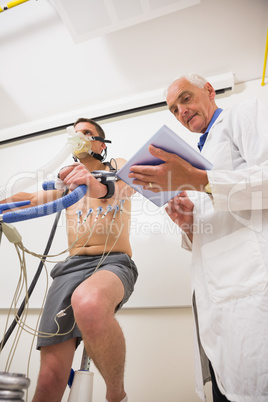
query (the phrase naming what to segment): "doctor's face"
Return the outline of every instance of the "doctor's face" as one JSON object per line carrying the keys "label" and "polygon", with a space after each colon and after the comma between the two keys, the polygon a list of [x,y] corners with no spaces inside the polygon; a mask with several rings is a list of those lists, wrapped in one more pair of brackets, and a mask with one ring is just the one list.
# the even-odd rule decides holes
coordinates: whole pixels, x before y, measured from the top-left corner
{"label": "doctor's face", "polygon": [[204,88],[200,88],[192,84],[184,78],[182,78],[175,81],[169,88],[166,101],[169,108],[179,122],[192,132],[201,133],[205,132],[217,107],[214,100],[215,96],[215,92],[212,86],[208,83],[206,83]]}

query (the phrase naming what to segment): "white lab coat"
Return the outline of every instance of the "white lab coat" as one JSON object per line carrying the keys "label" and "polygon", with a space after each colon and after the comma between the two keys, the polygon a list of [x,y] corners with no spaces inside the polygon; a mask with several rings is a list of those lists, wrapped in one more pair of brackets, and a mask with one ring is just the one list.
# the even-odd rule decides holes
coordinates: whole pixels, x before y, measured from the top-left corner
{"label": "white lab coat", "polygon": [[[203,193],[195,194],[194,223],[194,237],[192,247],[193,262],[192,279],[192,291],[195,296],[197,317],[196,358],[195,372],[196,376],[196,390],[201,399],[205,400],[203,385],[208,380],[207,359],[203,359],[198,340],[200,338],[205,354],[212,363],[219,388],[229,400],[237,402],[268,402],[268,209],[268,111],[254,99],[222,112],[210,130],[202,154],[214,164],[213,169],[208,174],[213,197]],[[188,242],[184,238],[184,246]]]}

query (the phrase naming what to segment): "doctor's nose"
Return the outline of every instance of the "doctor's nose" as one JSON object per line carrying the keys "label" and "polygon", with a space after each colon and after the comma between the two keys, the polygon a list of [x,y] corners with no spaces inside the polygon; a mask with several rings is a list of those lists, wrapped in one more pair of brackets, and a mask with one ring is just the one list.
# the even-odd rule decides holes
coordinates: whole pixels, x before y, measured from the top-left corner
{"label": "doctor's nose", "polygon": [[183,120],[188,114],[188,108],[186,106],[182,105],[176,105],[177,109],[177,110],[175,114],[176,119],[179,121]]}
{"label": "doctor's nose", "polygon": [[178,106],[179,115],[184,116],[188,113],[188,108],[186,106],[182,105],[178,105],[177,108]]}

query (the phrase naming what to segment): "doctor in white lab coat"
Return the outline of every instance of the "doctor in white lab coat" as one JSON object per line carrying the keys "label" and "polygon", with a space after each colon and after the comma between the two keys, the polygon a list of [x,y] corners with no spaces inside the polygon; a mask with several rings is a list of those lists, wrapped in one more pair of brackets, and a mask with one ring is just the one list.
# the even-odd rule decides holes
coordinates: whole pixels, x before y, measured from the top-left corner
{"label": "doctor in white lab coat", "polygon": [[[190,200],[187,195],[187,191],[183,191],[170,202],[167,209],[170,216],[183,230],[183,247],[192,250],[193,263],[192,278],[193,306],[196,328],[196,362],[195,366],[196,382],[196,390],[201,399],[205,400],[203,385],[212,377],[214,402],[230,401],[235,402],[268,402],[268,111],[255,99],[246,101],[224,112],[216,106],[214,88],[200,76],[193,75],[178,79],[171,84],[167,93],[167,103],[171,111],[179,121],[191,131],[202,133],[199,145],[203,154],[213,165],[212,171],[202,171],[194,168],[177,156],[152,147],[150,149],[151,153],[165,161],[161,166],[133,166],[130,177],[135,178],[135,183],[153,191],[166,190],[195,190]],[[172,187],[168,188],[167,176],[171,176]]]}

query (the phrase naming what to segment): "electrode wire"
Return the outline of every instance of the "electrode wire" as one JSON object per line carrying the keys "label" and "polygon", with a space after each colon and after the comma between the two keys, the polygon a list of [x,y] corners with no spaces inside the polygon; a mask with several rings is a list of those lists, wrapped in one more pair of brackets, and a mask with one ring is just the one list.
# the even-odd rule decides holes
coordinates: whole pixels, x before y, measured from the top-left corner
{"label": "electrode wire", "polygon": [[[20,255],[19,249],[17,244],[15,244],[15,247],[20,261],[21,273],[19,282],[17,287],[17,291],[14,296],[13,301],[15,307],[17,302],[21,294],[24,286],[25,284],[26,294],[26,300],[27,300],[26,304],[27,308],[24,311],[23,318],[23,322],[25,325],[25,321],[27,317],[28,311],[28,302],[27,281],[27,277],[25,259],[25,254]],[[7,360],[5,371],[9,371],[15,352],[22,332],[22,328],[18,328],[9,354]],[[12,308],[12,306],[11,305],[10,312]]]}

